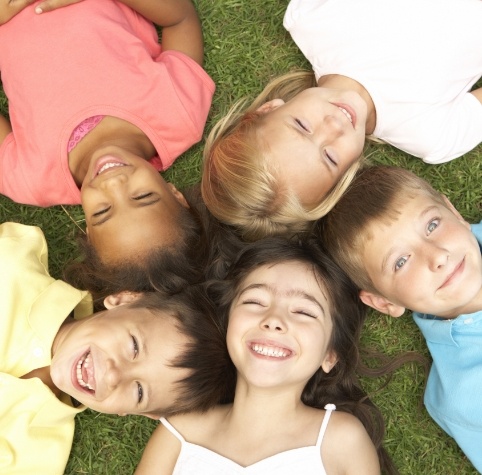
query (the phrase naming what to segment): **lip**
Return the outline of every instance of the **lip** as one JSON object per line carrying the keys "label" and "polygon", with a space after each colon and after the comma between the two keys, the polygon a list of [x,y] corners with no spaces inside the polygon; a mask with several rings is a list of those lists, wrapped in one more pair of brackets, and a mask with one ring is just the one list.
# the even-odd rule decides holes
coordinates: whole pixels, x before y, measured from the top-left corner
{"label": "lip", "polygon": [[[350,106],[346,104],[342,103],[331,103],[338,108],[343,109],[349,114],[352,120],[351,119],[351,124],[354,129],[356,127],[357,117],[355,112],[353,108]],[[341,111],[344,115],[345,115],[343,111]]]}
{"label": "lip", "polygon": [[112,155],[105,155],[96,160],[93,169],[92,176],[92,180],[98,176],[116,170],[119,166],[114,166],[105,170],[101,171],[104,166],[108,164],[115,164],[123,166],[128,166],[128,164],[124,161]]}
{"label": "lip", "polygon": [[438,289],[439,290],[449,286],[457,280],[462,274],[464,270],[465,266],[465,256],[459,263],[447,277],[442,284]]}
{"label": "lip", "polygon": [[[248,348],[251,354],[256,357],[262,359],[266,359],[274,361],[283,361],[295,356],[295,351],[286,345],[278,341],[266,339],[253,339],[246,342]],[[258,350],[253,349],[257,346]]]}
{"label": "lip", "polygon": [[91,396],[95,395],[95,391],[90,390],[87,388],[80,385],[77,378],[77,366],[80,360],[84,358],[87,354],[92,352],[89,347],[87,350],[83,351],[79,357],[75,359],[71,369],[71,381],[74,388],[78,391],[84,394]]}

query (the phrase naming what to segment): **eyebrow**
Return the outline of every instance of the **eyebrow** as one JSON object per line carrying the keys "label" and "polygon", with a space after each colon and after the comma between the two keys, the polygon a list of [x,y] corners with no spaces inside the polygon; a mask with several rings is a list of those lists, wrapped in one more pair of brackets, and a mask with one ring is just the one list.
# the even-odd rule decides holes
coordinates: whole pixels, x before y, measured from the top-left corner
{"label": "eyebrow", "polygon": [[276,288],[271,285],[262,283],[253,283],[244,288],[238,295],[238,299],[246,292],[253,289],[260,289],[265,290],[274,295],[280,295],[290,297],[300,297],[313,303],[318,306],[323,315],[326,316],[324,307],[321,304],[314,296],[305,292],[304,290],[296,288],[292,288],[285,292],[281,293]]}

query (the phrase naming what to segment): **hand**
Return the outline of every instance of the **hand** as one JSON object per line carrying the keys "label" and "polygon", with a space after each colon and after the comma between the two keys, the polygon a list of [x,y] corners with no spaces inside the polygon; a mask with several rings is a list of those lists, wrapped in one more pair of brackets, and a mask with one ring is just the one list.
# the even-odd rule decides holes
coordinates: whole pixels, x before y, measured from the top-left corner
{"label": "hand", "polygon": [[0,0],[0,25],[1,25],[7,22],[26,7],[32,4],[36,0]]}
{"label": "hand", "polygon": [[[0,25],[1,25],[7,22],[26,7],[33,4],[36,0],[0,0]],[[35,10],[38,14],[51,11],[63,7],[82,1],[83,0],[45,0],[35,5]]]}
{"label": "hand", "polygon": [[38,4],[35,8],[36,13],[40,13],[52,11],[59,8],[74,4],[84,0],[44,0]]}

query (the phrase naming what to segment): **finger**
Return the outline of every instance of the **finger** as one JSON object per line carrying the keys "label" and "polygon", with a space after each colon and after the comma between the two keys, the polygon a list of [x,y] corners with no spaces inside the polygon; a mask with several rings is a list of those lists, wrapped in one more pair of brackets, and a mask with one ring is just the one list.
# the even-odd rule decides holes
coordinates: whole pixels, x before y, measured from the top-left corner
{"label": "finger", "polygon": [[35,12],[38,14],[51,11],[80,2],[81,0],[46,0],[39,3],[35,8]]}

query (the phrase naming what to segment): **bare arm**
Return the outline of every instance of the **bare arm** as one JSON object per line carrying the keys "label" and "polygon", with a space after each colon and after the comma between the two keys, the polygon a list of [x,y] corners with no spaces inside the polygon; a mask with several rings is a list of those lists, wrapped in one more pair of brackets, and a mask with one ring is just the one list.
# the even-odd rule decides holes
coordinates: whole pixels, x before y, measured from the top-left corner
{"label": "bare arm", "polygon": [[349,414],[337,411],[333,413],[328,425],[321,448],[321,454],[323,462],[328,473],[335,473],[341,475],[380,475],[380,466],[377,452],[373,443],[361,422],[355,417]]}
{"label": "bare arm", "polygon": [[173,435],[160,423],[151,436],[144,451],[140,462],[136,470],[134,475],[172,475],[181,447],[180,441]]}
{"label": "bare arm", "polygon": [[34,2],[36,0],[0,0],[0,25],[1,25],[7,22],[26,7]]}
{"label": "bare arm", "polygon": [[482,103],[482,88],[479,88],[472,91],[471,92],[478,100],[478,101]]}
{"label": "bare arm", "polygon": [[1,145],[8,134],[12,131],[11,126],[8,120],[1,114],[0,115],[0,145]]}
{"label": "bare arm", "polygon": [[163,50],[175,50],[180,51],[195,60],[198,64],[202,65],[204,52],[201,26],[199,18],[195,8],[190,0],[119,0],[154,23],[162,27],[162,42]]}

